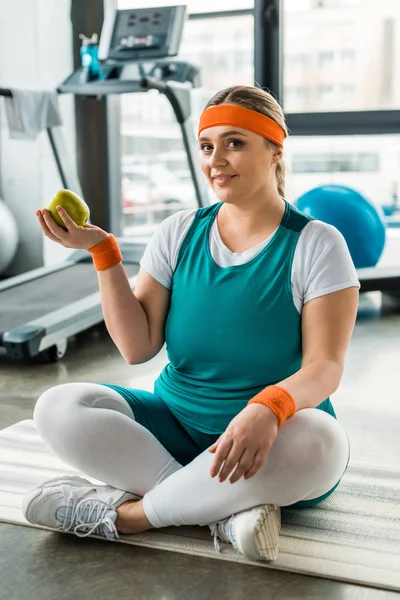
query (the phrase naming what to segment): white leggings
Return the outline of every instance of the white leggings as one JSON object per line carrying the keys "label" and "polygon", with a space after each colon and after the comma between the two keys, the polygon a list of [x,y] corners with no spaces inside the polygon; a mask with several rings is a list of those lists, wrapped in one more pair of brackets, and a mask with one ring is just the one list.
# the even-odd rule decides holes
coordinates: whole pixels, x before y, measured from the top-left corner
{"label": "white leggings", "polygon": [[332,489],[343,476],[349,460],[349,443],[347,435],[340,423],[330,415],[318,409],[304,409],[297,412],[280,427],[277,438],[264,464],[254,477],[231,484],[228,479],[221,483],[209,474],[214,455],[205,450],[183,468],[150,432],[134,420],[132,409],[120,394],[111,388],[91,383],[70,383],[53,387],[42,394],[35,407],[34,420],[38,431],[47,447],[63,461],[89,476],[112,486],[142,496],[145,514],[153,527],[189,525],[206,525],[240,511],[266,503],[288,506],[300,501],[318,498]]}

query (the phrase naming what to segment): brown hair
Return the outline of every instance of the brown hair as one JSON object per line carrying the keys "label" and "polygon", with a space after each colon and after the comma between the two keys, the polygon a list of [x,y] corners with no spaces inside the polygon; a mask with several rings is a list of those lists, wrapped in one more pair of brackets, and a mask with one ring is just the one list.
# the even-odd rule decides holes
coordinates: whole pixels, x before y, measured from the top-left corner
{"label": "brown hair", "polygon": [[[289,134],[286,126],[284,113],[281,107],[275,98],[268,92],[256,87],[248,86],[233,86],[225,89],[218,92],[210,99],[205,108],[222,104],[233,104],[245,107],[265,115],[274,120],[285,132],[286,136]],[[276,177],[278,192],[281,197],[285,197],[285,175],[286,169],[284,161],[280,160],[276,165]],[[279,148],[274,143],[267,140],[268,144],[272,145],[275,148]]]}

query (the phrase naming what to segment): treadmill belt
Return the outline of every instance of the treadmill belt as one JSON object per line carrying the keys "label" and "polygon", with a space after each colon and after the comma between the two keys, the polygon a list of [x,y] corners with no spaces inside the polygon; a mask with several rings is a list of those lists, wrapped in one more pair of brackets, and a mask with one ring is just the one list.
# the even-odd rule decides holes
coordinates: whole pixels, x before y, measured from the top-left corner
{"label": "treadmill belt", "polygon": [[[3,290],[0,294],[0,332],[4,332],[24,324],[59,309],[99,291],[97,273],[91,263],[78,263],[11,288]],[[139,264],[126,264],[124,267],[128,277],[134,276],[138,271]]]}

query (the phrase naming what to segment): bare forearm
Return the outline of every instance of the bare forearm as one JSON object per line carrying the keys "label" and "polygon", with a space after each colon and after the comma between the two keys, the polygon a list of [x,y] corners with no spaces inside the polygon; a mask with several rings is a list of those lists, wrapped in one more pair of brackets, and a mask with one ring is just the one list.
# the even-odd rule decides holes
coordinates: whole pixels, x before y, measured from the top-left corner
{"label": "bare forearm", "polygon": [[148,321],[144,310],[140,303],[134,295],[122,264],[121,263],[103,271],[98,271],[98,276],[104,319],[110,335],[125,360],[130,363],[137,363],[144,362],[150,354],[150,345]]}
{"label": "bare forearm", "polygon": [[343,366],[331,360],[323,360],[313,362],[303,366],[293,375],[277,384],[289,392],[294,399],[298,410],[305,408],[315,408],[328,397],[338,388],[343,372]]}

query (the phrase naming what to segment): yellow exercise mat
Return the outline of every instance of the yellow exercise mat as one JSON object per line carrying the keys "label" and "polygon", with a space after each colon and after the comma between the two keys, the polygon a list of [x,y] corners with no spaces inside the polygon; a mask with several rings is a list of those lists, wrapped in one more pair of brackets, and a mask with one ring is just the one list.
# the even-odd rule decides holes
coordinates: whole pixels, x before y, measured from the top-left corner
{"label": "yellow exercise mat", "polygon": [[[121,536],[118,542],[255,565],[265,568],[288,571],[392,590],[400,590],[400,470],[391,470],[383,467],[350,463],[338,489],[331,496],[314,508],[308,509],[282,509],[282,523],[279,558],[271,563],[256,563],[235,552],[231,545],[221,544],[222,554],[217,553],[208,527],[172,527],[130,536]],[[22,525],[32,526],[25,521],[20,508],[23,495],[32,487],[54,477],[77,472],[49,452],[39,437],[32,420],[25,420],[0,431],[0,521]],[[97,481],[80,473],[93,482]]]}

